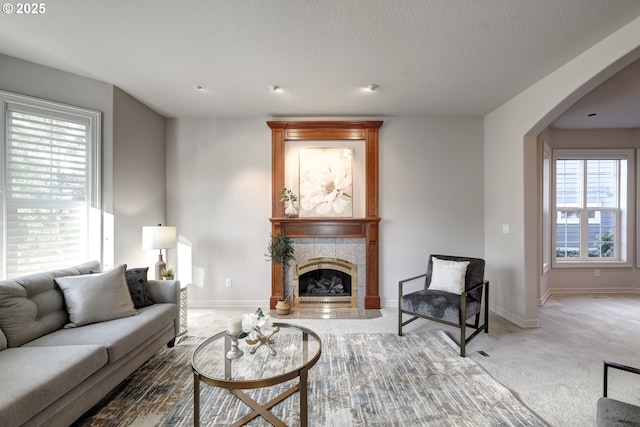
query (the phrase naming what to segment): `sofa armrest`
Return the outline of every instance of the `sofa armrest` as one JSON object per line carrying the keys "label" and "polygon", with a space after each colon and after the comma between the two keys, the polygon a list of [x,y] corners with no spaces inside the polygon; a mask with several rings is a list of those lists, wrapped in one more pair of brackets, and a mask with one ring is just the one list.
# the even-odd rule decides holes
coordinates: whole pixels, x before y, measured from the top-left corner
{"label": "sofa armrest", "polygon": [[172,303],[179,304],[180,298],[180,280],[159,280],[149,279],[148,284],[152,299],[157,303]]}

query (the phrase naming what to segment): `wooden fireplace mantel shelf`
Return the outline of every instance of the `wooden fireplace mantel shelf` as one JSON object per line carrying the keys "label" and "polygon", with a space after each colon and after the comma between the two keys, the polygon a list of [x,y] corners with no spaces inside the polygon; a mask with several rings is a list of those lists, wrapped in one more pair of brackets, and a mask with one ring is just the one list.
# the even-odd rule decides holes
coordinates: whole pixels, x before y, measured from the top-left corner
{"label": "wooden fireplace mantel shelf", "polygon": [[370,224],[376,224],[380,222],[380,217],[364,218],[269,218],[273,225],[279,225],[279,229],[288,237],[295,238],[320,237],[329,237],[358,238],[367,236],[367,229]]}

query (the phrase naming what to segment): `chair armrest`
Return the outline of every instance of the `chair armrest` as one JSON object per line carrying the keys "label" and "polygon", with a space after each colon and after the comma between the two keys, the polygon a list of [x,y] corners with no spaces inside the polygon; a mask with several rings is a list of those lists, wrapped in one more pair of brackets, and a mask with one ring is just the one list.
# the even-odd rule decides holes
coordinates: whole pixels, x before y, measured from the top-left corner
{"label": "chair armrest", "polygon": [[426,277],[426,273],[412,277],[399,281],[399,297],[401,298],[403,294],[403,285],[408,282],[410,282],[423,277]]}
{"label": "chair armrest", "polygon": [[603,397],[607,397],[608,369],[609,367],[627,372],[636,374],[640,374],[640,369],[621,364],[614,362],[603,360],[604,370],[603,393]]}
{"label": "chair armrest", "polygon": [[148,282],[149,289],[152,299],[157,303],[172,303],[179,304],[180,292],[180,280],[158,280],[150,279]]}
{"label": "chair armrest", "polygon": [[479,288],[490,285],[488,280],[484,280],[484,281],[463,292],[462,295],[465,295],[470,293],[474,291]]}

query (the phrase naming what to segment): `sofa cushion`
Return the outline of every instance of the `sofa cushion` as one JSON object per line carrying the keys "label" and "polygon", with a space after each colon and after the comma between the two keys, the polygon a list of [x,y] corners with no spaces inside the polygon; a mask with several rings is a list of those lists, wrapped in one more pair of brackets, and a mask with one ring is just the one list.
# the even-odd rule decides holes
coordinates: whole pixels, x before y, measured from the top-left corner
{"label": "sofa cushion", "polygon": [[88,344],[100,345],[106,347],[109,357],[109,363],[115,362],[139,346],[151,337],[169,327],[173,328],[178,309],[176,304],[168,304],[162,303],[143,308],[138,310],[139,314],[135,316],[127,317],[104,322],[90,324],[80,327],[59,330],[25,344],[30,347],[41,346],[52,346]]}
{"label": "sofa cushion", "polygon": [[2,331],[0,329],[0,351],[5,350],[7,347],[7,341],[6,337]]}
{"label": "sofa cushion", "polygon": [[143,268],[128,268],[125,272],[125,276],[130,295],[134,305],[134,308],[142,308],[151,305],[155,303],[150,294],[147,278],[148,267]]}
{"label": "sofa cushion", "polygon": [[135,310],[126,284],[125,275],[126,266],[124,264],[104,273],[61,277],[54,279],[63,291],[70,322],[66,327],[75,327],[130,316],[137,314]]}
{"label": "sofa cushion", "polygon": [[11,386],[2,388],[0,395],[0,424],[8,426],[18,426],[23,424],[35,414],[52,404],[63,395],[75,387],[98,370],[107,363],[107,353],[104,347],[95,345],[57,346],[42,348],[24,347],[10,348],[0,353],[0,384]]}
{"label": "sofa cushion", "polygon": [[6,337],[8,347],[18,347],[27,342],[61,328],[68,322],[68,314],[65,306],[62,292],[53,280],[57,277],[86,274],[93,270],[100,270],[102,265],[97,261],[92,261],[77,266],[64,269],[32,274],[0,281],[0,328]]}

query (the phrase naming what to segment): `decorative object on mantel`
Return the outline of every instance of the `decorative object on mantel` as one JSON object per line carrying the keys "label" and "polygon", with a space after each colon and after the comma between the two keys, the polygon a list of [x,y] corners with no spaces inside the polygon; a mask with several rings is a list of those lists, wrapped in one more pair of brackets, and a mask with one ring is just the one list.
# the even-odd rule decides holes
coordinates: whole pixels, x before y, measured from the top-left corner
{"label": "decorative object on mantel", "polygon": [[268,245],[268,253],[266,254],[267,260],[277,264],[280,264],[282,269],[282,288],[283,292],[275,308],[277,313],[281,315],[288,315],[291,309],[291,305],[290,297],[287,293],[286,288],[286,278],[287,266],[291,260],[295,260],[294,253],[293,240],[282,233],[278,235],[271,234],[271,239]]}
{"label": "decorative object on mantel", "polygon": [[171,268],[163,268],[161,271],[161,275],[164,281],[165,280],[173,280],[174,278],[174,270]]}
{"label": "decorative object on mantel", "polygon": [[297,195],[291,190],[285,187],[282,191],[281,196],[281,201],[285,203],[285,218],[297,218],[299,214],[298,208],[295,204],[298,200]]}
{"label": "decorative object on mantel", "polygon": [[261,346],[265,345],[269,348],[271,355],[276,355],[276,351],[273,347],[274,341],[272,337],[275,333],[279,332],[279,326],[273,326],[273,321],[270,315],[264,315],[262,308],[258,308],[255,313],[244,314],[242,318],[242,334],[238,337],[245,338],[247,344],[254,346],[250,350],[250,354],[254,354]]}

